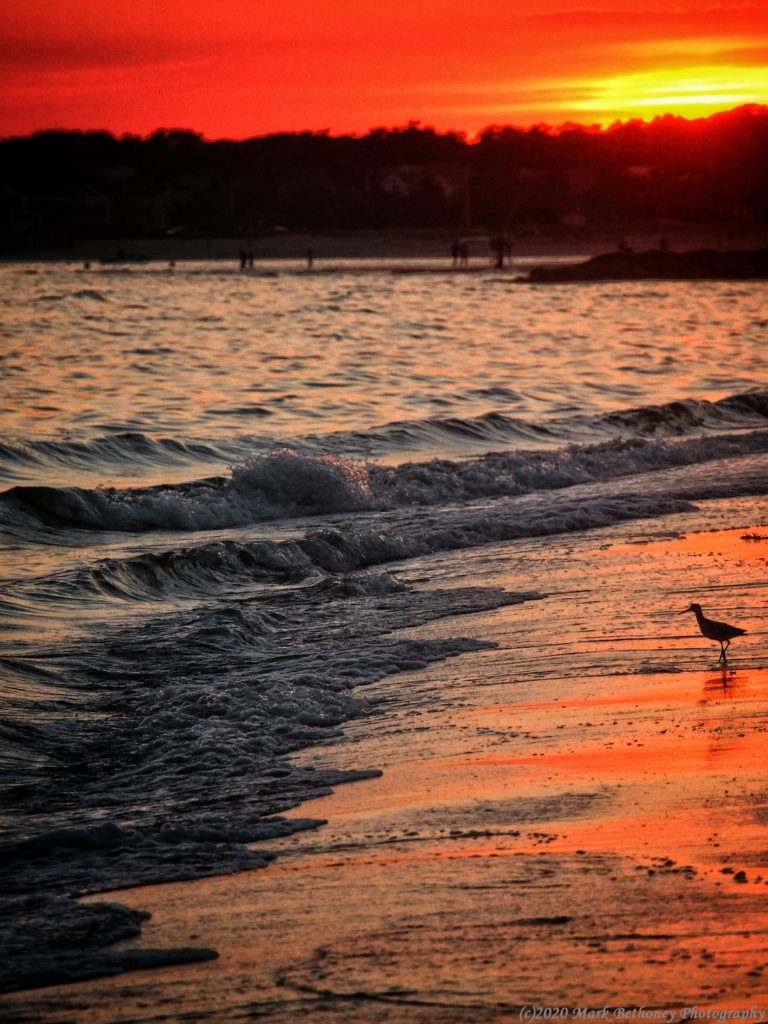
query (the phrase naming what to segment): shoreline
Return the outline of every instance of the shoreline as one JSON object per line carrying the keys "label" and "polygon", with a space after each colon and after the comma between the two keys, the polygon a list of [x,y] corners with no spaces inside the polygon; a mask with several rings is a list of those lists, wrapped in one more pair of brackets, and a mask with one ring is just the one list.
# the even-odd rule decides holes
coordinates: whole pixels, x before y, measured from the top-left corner
{"label": "shoreline", "polygon": [[768,278],[768,247],[757,250],[730,250],[696,249],[685,252],[676,252],[664,247],[637,252],[631,250],[604,253],[578,264],[532,267],[527,282],[549,284],[595,282],[660,280],[664,281],[739,280],[762,280]]}
{"label": "shoreline", "polygon": [[[768,1009],[768,948],[765,733],[768,726],[768,669],[762,668],[765,643],[761,620],[750,620],[725,672],[716,665],[716,650],[693,631],[689,620],[670,616],[693,586],[736,572],[743,588],[758,586],[766,556],[765,527],[752,515],[753,528],[659,535],[660,522],[574,536],[570,567],[545,598],[405,631],[412,636],[466,635],[495,641],[496,647],[386,678],[363,689],[370,715],[346,724],[343,739],[295,754],[296,761],[319,769],[370,766],[384,769],[380,778],[338,787],[331,796],[303,804],[288,816],[326,818],[325,827],[268,843],[279,859],[264,870],[88,897],[89,904],[109,899],[153,913],[139,942],[142,947],[213,946],[219,960],[5,996],[8,1020],[52,1022],[74,1012],[79,1023],[153,1020],[167,1001],[187,1020],[259,1018],[288,1022],[315,1011],[329,1019],[452,1024],[517,1018],[522,1005],[585,1008],[651,1006],[681,1015],[684,1008]],[[533,576],[545,543],[507,544],[507,586],[520,587],[522,566]],[[635,609],[629,598],[642,579],[665,578],[654,608]],[[590,593],[564,588],[580,564],[596,566]],[[542,675],[537,663],[558,648],[568,672]],[[629,605],[620,623],[609,625],[620,598]],[[653,624],[669,622],[661,638]]]}
{"label": "shoreline", "polygon": [[[324,260],[425,259],[445,259],[447,269],[451,269],[450,247],[456,236],[449,232],[420,233],[372,232],[314,234],[297,231],[245,240],[241,238],[117,238],[84,240],[67,247],[16,253],[0,258],[1,263],[107,261],[104,265],[129,266],[142,262],[195,261],[211,260],[237,263],[239,249],[245,246],[253,252],[254,261],[306,262],[306,252],[311,249],[318,268]],[[582,257],[587,258],[616,249],[621,239],[637,250],[654,248],[662,235],[667,237],[672,249],[683,251],[705,248],[727,250],[736,248],[757,249],[768,244],[768,228],[758,225],[726,224],[692,225],[681,224],[669,226],[630,225],[580,230],[511,232],[512,260]],[[489,264],[488,236],[480,230],[465,232],[456,232],[470,240],[470,258],[473,264]],[[120,251],[135,258],[119,260],[115,258]]]}

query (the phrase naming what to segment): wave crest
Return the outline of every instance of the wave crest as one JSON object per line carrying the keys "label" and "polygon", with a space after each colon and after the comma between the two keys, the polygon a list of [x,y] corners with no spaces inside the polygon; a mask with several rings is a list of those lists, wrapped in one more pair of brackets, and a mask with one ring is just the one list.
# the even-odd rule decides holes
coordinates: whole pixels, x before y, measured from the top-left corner
{"label": "wave crest", "polygon": [[266,507],[274,510],[274,517],[289,514],[319,514],[331,512],[364,510],[372,505],[368,470],[361,464],[332,455],[314,456],[299,453],[289,449],[282,449],[265,456],[257,456],[232,469],[232,485],[239,494],[256,497]]}
{"label": "wave crest", "polygon": [[397,466],[363,465],[333,456],[314,456],[283,450],[253,459],[233,469],[230,478],[218,477],[181,485],[128,490],[37,487],[13,487],[0,496],[0,514],[12,532],[19,532],[20,513],[25,514],[27,531],[43,526],[126,532],[157,530],[193,531],[226,529],[281,519],[363,511],[390,511],[416,506],[430,507],[559,490],[583,484],[601,484],[619,479],[768,452],[768,430],[734,435],[714,435],[682,440],[633,439],[557,449],[494,453],[462,461],[434,460]]}

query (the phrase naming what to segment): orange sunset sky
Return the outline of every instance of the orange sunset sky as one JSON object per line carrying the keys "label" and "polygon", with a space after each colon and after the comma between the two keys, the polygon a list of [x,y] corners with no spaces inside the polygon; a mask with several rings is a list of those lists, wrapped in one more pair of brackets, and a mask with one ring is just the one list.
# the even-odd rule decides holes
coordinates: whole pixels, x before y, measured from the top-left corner
{"label": "orange sunset sky", "polygon": [[648,118],[668,112],[694,117],[768,98],[768,3],[635,0],[328,0],[72,0],[12,0],[0,8],[0,137],[45,129],[101,129],[145,135],[159,128],[190,128],[210,138],[239,138],[279,131],[326,130],[337,133],[363,133],[373,127],[403,125],[413,118],[438,129],[466,131],[470,137],[488,124],[605,124],[632,117]]}

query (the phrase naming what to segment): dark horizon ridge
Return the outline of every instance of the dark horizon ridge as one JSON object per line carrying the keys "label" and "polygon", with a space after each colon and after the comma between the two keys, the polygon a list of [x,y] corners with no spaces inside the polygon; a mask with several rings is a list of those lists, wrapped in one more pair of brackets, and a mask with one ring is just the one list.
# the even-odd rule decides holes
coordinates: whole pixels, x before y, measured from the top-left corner
{"label": "dark horizon ridge", "polygon": [[475,145],[488,132],[509,131],[524,134],[539,133],[554,137],[569,132],[578,132],[599,136],[634,125],[650,127],[660,123],[686,123],[690,125],[713,121],[739,113],[754,115],[768,113],[768,103],[742,103],[728,109],[699,117],[693,117],[667,112],[648,118],[630,117],[624,120],[616,119],[607,126],[568,121],[555,126],[543,121],[526,126],[505,122],[490,123],[470,137],[468,132],[460,128],[438,129],[417,119],[411,119],[403,125],[386,126],[382,125],[373,126],[363,132],[345,132],[333,133],[327,128],[311,128],[275,131],[239,137],[222,136],[208,137],[193,127],[178,125],[159,126],[145,135],[130,132],[117,133],[108,128],[42,128],[26,134],[0,135],[0,142],[27,140],[49,135],[106,135],[117,141],[125,139],[147,141],[159,135],[182,134],[198,137],[203,144],[237,143],[284,137],[321,137],[333,140],[354,140],[365,139],[381,133],[402,133],[412,130],[433,133],[436,137],[461,139],[466,145]]}

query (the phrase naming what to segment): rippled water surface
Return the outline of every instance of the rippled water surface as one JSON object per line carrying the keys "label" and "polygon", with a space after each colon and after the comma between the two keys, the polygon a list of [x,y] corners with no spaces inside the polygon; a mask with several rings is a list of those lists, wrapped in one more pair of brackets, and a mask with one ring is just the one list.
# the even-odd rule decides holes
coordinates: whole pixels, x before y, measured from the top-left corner
{"label": "rippled water surface", "polygon": [[[61,896],[257,867],[265,861],[245,844],[308,825],[274,816],[351,775],[297,766],[291,752],[336,737],[346,721],[367,712],[364,683],[494,644],[462,633],[463,615],[544,599],[576,542],[594,552],[590,538],[635,531],[740,526],[735,510],[768,495],[768,401],[765,284],[654,282],[530,287],[504,274],[350,264],[309,273],[272,264],[243,274],[225,265],[189,263],[175,267],[0,266],[0,632],[0,852],[7,894],[36,894],[35,917],[15,902],[9,913],[36,949],[52,915],[76,921],[82,910]],[[679,600],[650,572],[643,579],[643,630],[656,629]],[[642,671],[630,648],[620,647],[611,663],[574,663],[573,673]],[[542,642],[536,677],[554,679],[572,670],[555,645]],[[519,589],[488,585],[508,557],[519,567]],[[0,970],[39,980],[40,962],[20,957]],[[411,631],[444,617],[447,637]],[[578,594],[595,581],[573,578]]]}
{"label": "rippled water surface", "polygon": [[73,265],[5,266],[0,270],[2,371],[1,432],[8,436],[88,438],[112,431],[148,431],[171,437],[225,439],[233,435],[268,434],[278,439],[331,430],[361,430],[397,420],[476,416],[492,411],[543,421],[573,413],[593,413],[690,397],[713,398],[763,385],[766,326],[765,285],[702,282],[528,286],[491,274],[260,271],[245,275],[214,264],[188,264],[171,271],[151,268],[84,270]]}

